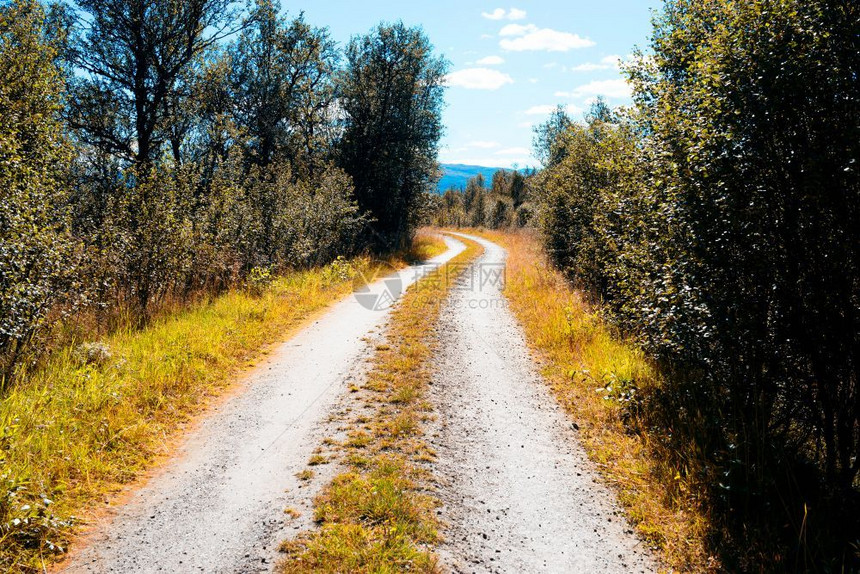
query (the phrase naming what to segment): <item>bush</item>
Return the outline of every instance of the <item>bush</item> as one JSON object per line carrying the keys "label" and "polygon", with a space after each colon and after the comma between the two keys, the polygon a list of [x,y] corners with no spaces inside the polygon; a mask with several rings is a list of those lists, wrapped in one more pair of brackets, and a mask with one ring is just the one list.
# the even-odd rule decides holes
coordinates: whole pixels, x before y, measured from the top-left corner
{"label": "bush", "polygon": [[281,263],[295,267],[305,267],[329,263],[340,255],[352,255],[361,250],[363,243],[362,239],[370,219],[368,215],[360,213],[354,198],[351,178],[338,168],[329,168],[316,180],[309,182],[300,181],[285,188],[286,209],[283,215],[283,237]]}
{"label": "bush", "polygon": [[567,273],[595,295],[624,329],[637,335],[665,374],[665,386],[639,409],[687,479],[706,495],[715,519],[714,543],[732,570],[851,569],[858,565],[858,473],[860,469],[860,234],[860,95],[860,7],[850,3],[790,0],[728,3],[669,0],[655,23],[652,58],[641,58],[631,68],[637,105],[630,122],[614,117],[607,132],[605,114],[597,109],[585,126],[570,126],[551,149],[559,159],[541,174],[540,215],[549,250]]}
{"label": "bush", "polygon": [[[0,391],[12,379],[16,363],[28,345],[61,315],[58,305],[71,303],[78,291],[78,245],[69,232],[65,182],[59,169],[70,160],[71,154],[59,120],[63,82],[54,60],[56,52],[43,34],[44,13],[39,3],[26,0],[0,6]],[[38,349],[40,345],[31,345],[29,349]]]}

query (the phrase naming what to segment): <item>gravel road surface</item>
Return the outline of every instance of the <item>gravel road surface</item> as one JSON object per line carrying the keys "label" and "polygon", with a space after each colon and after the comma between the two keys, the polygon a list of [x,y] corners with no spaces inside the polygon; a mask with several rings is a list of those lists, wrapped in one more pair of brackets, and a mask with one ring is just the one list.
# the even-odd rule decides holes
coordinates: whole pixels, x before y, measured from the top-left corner
{"label": "gravel road surface", "polygon": [[442,564],[456,572],[563,573],[654,572],[658,565],[637,539],[578,442],[570,419],[564,414],[537,371],[518,325],[506,305],[499,286],[505,254],[501,247],[479,238],[473,238],[484,246],[485,252],[453,292],[443,311],[439,330],[441,341],[431,396],[438,413],[433,441],[439,458],[434,473],[443,480],[441,517],[450,524],[439,554]]}
{"label": "gravel road surface", "polygon": [[[483,256],[463,278],[446,303],[438,330],[441,342],[431,394],[439,417],[433,425],[433,441],[439,456],[433,472],[441,479],[442,518],[449,523],[439,555],[443,568],[459,572],[655,572],[658,564],[638,541],[577,441],[576,433],[537,372],[518,325],[506,306],[500,290],[505,251],[495,244],[475,237],[486,248]],[[312,499],[337,469],[332,465],[314,466],[318,476],[308,482],[297,479],[314,450],[332,431],[332,416],[351,384],[364,378],[367,360],[389,314],[384,310],[371,311],[349,296],[280,347],[234,394],[205,417],[183,440],[176,456],[85,538],[86,542],[57,570],[77,573],[220,572],[239,573],[272,571],[280,541],[311,525]],[[465,249],[461,242],[448,238],[449,251],[432,262],[443,263]],[[416,278],[415,268],[400,273],[404,287]],[[293,520],[284,513],[285,508],[301,509],[303,516]],[[381,292],[381,281],[371,291]]]}

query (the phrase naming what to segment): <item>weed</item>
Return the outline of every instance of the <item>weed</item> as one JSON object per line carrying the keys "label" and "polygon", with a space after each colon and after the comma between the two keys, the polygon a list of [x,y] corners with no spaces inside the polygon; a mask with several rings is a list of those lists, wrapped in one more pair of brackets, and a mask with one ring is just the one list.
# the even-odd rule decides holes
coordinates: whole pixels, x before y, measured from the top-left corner
{"label": "weed", "polygon": [[310,466],[315,466],[328,463],[328,459],[324,456],[320,454],[315,454],[310,457],[308,464]]}
{"label": "weed", "polygon": [[304,481],[308,481],[312,479],[315,475],[314,470],[306,469],[299,472],[295,475],[297,479]]}

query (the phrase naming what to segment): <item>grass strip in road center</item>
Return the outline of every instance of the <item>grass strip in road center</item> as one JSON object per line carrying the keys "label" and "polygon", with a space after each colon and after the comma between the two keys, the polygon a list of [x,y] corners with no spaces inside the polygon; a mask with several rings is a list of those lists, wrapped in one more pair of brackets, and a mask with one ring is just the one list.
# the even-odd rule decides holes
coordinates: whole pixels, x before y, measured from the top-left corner
{"label": "grass strip in road center", "polygon": [[433,459],[434,453],[423,437],[424,424],[431,415],[432,407],[424,396],[432,374],[431,358],[437,343],[434,331],[444,302],[457,273],[483,251],[477,243],[460,238],[468,247],[447,265],[428,274],[408,290],[392,313],[383,344],[377,346],[371,370],[363,389],[356,393],[358,399],[370,401],[374,416],[359,416],[353,419],[340,451],[345,467],[325,488],[315,502],[315,519],[320,527],[281,544],[286,557],[279,565],[279,571],[286,573],[324,572],[393,572],[397,571],[434,572],[437,568],[432,546],[439,540],[434,509],[438,503],[430,493],[431,478],[423,463]]}

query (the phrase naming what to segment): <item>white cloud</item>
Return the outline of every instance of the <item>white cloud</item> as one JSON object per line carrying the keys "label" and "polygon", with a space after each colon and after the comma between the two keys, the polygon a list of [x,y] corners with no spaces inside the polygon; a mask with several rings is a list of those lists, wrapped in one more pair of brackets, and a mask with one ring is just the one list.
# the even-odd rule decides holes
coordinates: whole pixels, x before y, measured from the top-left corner
{"label": "white cloud", "polygon": [[488,56],[477,61],[476,63],[479,65],[502,65],[505,61],[504,59],[498,56]]}
{"label": "white cloud", "polygon": [[512,21],[524,19],[528,14],[524,11],[519,9],[513,8],[507,11],[502,8],[498,8],[489,13],[483,11],[482,16],[487,19],[494,20],[502,20],[506,19]]}
{"label": "white cloud", "polygon": [[566,52],[572,49],[584,48],[596,45],[593,41],[578,35],[546,28],[539,28],[531,24],[527,25],[510,24],[502,28],[499,35],[504,38],[499,42],[502,48],[509,51],[537,51]]}
{"label": "white cloud", "polygon": [[571,67],[570,70],[579,72],[586,71],[590,71],[608,69],[617,69],[620,67],[621,57],[616,55],[611,55],[603,58],[597,63],[586,63]]}
{"label": "white cloud", "polygon": [[557,105],[537,105],[539,106],[534,106],[528,109],[524,112],[527,115],[548,115],[556,109]]}
{"label": "white cloud", "polygon": [[532,24],[525,25],[517,24],[508,24],[501,29],[499,33],[500,36],[522,36],[530,32],[538,31],[538,28]]}
{"label": "white cloud", "polygon": [[514,80],[507,74],[492,69],[484,68],[469,68],[450,73],[447,77],[447,81],[450,86],[455,86],[468,89],[483,90],[496,90],[507,84],[514,83]]}
{"label": "white cloud", "polygon": [[584,72],[597,70],[606,69],[606,66],[600,64],[592,63],[585,63],[583,64],[577,65],[570,68],[571,70],[580,72]]}
{"label": "white cloud", "polygon": [[623,79],[614,79],[610,80],[603,80],[593,81],[575,88],[572,92],[557,92],[556,97],[585,98],[602,95],[607,98],[616,99],[627,99],[631,97],[631,89],[628,83]]}
{"label": "white cloud", "polygon": [[499,143],[492,141],[473,141],[468,144],[468,148],[491,149],[495,148],[500,147]]}
{"label": "white cloud", "polygon": [[536,84],[540,81],[536,78],[531,78],[527,81],[532,84]]}

